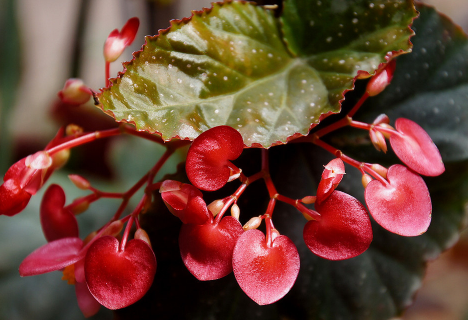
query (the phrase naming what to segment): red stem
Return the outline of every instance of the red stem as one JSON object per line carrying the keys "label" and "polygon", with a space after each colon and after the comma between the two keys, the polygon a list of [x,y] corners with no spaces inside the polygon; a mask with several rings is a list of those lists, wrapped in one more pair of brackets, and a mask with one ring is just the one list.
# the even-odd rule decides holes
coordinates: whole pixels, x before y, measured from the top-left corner
{"label": "red stem", "polygon": [[110,62],[106,61],[105,66],[105,80],[106,86],[109,86],[111,84],[110,79]]}
{"label": "red stem", "polygon": [[128,221],[120,244],[119,251],[124,251],[130,231],[131,227],[132,227],[134,218],[133,214],[132,214],[129,219],[129,221]]}
{"label": "red stem", "polygon": [[91,142],[97,139],[109,137],[114,136],[121,134],[121,128],[117,128],[113,129],[106,130],[93,132],[68,141],[54,147],[46,151],[51,155],[52,155],[63,150],[68,149],[87,143]]}

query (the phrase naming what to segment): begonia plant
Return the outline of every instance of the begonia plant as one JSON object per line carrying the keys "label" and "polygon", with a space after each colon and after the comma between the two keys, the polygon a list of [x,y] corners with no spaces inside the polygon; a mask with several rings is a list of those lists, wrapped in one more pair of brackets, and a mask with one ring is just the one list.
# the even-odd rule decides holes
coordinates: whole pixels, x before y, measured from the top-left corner
{"label": "begonia plant", "polygon": [[[135,38],[140,24],[136,16],[104,38],[105,80],[103,88],[89,88],[79,79],[69,79],[58,95],[63,103],[77,107],[91,103],[117,122],[114,128],[89,131],[71,123],[62,128],[45,148],[15,162],[5,174],[0,189],[0,214],[15,219],[40,189],[45,188],[38,215],[46,240],[19,265],[20,277],[59,271],[67,282],[75,286],[78,305],[86,318],[95,315],[101,306],[115,311],[117,319],[390,319],[402,313],[414,295],[428,259],[446,249],[459,234],[468,197],[464,183],[468,172],[468,99],[468,40],[459,27],[430,7],[408,0],[285,0],[279,5],[261,5],[246,1],[219,1],[181,20],[170,20],[170,27],[144,39]],[[69,174],[72,184],[87,194],[69,202],[61,185],[47,182],[51,175],[65,165],[73,148],[124,135],[145,140],[165,150],[141,176],[126,176],[133,186],[120,192],[104,191],[82,173]],[[101,199],[114,199],[121,204],[115,211],[101,212],[107,221],[88,235],[80,235],[79,216]],[[115,77],[110,76],[110,66],[134,40],[143,44]],[[176,173],[160,177],[157,173],[176,154],[183,154]],[[132,154],[133,160],[124,166],[138,167],[144,155]],[[444,202],[449,195],[453,206],[446,210]]]}

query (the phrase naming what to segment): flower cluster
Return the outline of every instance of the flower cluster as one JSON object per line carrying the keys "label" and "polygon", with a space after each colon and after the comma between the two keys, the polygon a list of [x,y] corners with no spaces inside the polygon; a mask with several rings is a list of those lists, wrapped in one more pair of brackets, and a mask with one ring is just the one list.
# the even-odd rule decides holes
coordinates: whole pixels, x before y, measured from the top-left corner
{"label": "flower cluster", "polygon": [[[61,270],[64,279],[75,286],[78,303],[85,316],[94,315],[102,305],[110,309],[119,309],[131,305],[143,297],[151,286],[156,273],[157,262],[149,237],[139,222],[140,215],[147,210],[158,191],[170,212],[182,221],[179,237],[180,256],[187,269],[200,281],[217,280],[233,272],[240,287],[251,299],[260,305],[271,304],[285,296],[294,285],[300,269],[300,257],[295,244],[275,227],[273,221],[275,207],[278,201],[291,205],[305,217],[303,233],[304,242],[311,252],[325,259],[342,260],[355,257],[368,250],[373,238],[371,218],[388,231],[404,236],[416,236],[425,232],[430,224],[432,207],[428,189],[420,175],[435,176],[442,174],[445,169],[439,152],[429,136],[419,125],[408,119],[397,119],[393,128],[387,115],[381,115],[371,124],[356,121],[351,118],[366,99],[381,92],[391,81],[396,62],[390,60],[368,83],[366,93],[345,118],[292,142],[314,144],[332,153],[336,158],[325,165],[315,193],[297,200],[278,193],[270,174],[268,149],[262,149],[261,170],[249,177],[233,163],[244,151],[245,146],[241,133],[229,126],[214,127],[199,135],[193,142],[177,140],[164,142],[157,136],[123,125],[115,129],[87,133],[75,125],[62,128],[46,148],[17,162],[6,172],[0,190],[0,215],[14,216],[24,209],[33,195],[42,187],[53,172],[65,164],[69,156],[70,149],[99,139],[128,134],[152,141],[165,146],[166,151],[156,164],[127,191],[120,193],[105,192],[97,189],[86,179],[78,175],[70,175],[70,180],[79,188],[91,192],[67,205],[66,196],[61,186],[52,183],[44,194],[40,209],[40,220],[47,243],[27,256],[19,267],[21,277]],[[322,140],[322,136],[345,126],[367,130],[371,141],[378,151],[387,152],[387,138],[394,152],[405,165],[395,164],[389,167],[357,161]],[[82,241],[76,216],[101,198],[121,199],[121,205],[109,221]],[[247,188],[258,180],[264,180],[269,196],[268,208],[254,217],[243,217],[237,203]],[[109,63],[115,60],[133,40],[138,28],[138,19],[132,18],[121,31],[115,30],[109,35],[104,48],[107,80]],[[184,169],[191,184],[173,180],[154,181],[157,173],[176,150],[190,144]],[[345,163],[361,172],[366,207],[355,198],[337,189],[346,173]],[[79,105],[88,101],[93,92],[77,79],[70,79],[58,95],[65,103]],[[233,194],[208,204],[203,199],[204,193],[219,190],[232,180],[241,183]],[[130,200],[140,189],[144,191],[138,205],[122,218]],[[258,229],[263,221],[265,226],[265,233]],[[248,221],[242,226],[240,219]]]}

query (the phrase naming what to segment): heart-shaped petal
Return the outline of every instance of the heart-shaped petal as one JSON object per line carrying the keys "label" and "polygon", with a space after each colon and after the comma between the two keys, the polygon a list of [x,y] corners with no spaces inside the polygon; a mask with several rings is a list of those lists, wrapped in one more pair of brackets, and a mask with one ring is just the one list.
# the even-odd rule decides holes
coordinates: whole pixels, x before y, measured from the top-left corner
{"label": "heart-shaped petal", "polygon": [[355,198],[345,193],[335,190],[324,202],[315,204],[315,208],[321,215],[320,220],[311,220],[305,225],[303,233],[304,240],[309,249],[317,255],[323,258],[331,260],[342,260],[354,257],[366,251],[372,241],[372,228],[368,214],[364,206]]}
{"label": "heart-shaped petal", "polygon": [[65,193],[59,185],[53,184],[46,190],[41,203],[40,212],[41,227],[48,242],[63,238],[70,237],[79,237],[78,224],[76,218],[69,210],[63,209],[66,201]]}
{"label": "heart-shaped petal", "polygon": [[401,134],[392,134],[390,138],[390,143],[395,153],[401,161],[413,170],[422,175],[429,176],[437,176],[443,173],[445,169],[439,150],[433,142],[427,132],[416,123],[408,119],[400,118],[395,121],[395,128]]}
{"label": "heart-shaped petal", "polygon": [[241,155],[244,145],[241,134],[236,130],[228,126],[219,126],[206,131],[197,137],[193,142],[187,154],[186,167],[187,176],[193,185],[200,189],[210,191],[218,190],[227,183],[231,174],[231,164],[229,160],[235,160]]}
{"label": "heart-shaped petal", "polygon": [[179,236],[179,244],[181,256],[184,263],[188,270],[199,280],[213,280],[218,279],[227,275],[232,271],[232,253],[237,240],[244,231],[239,221],[232,217],[223,217],[217,225],[209,221],[203,225],[185,224],[182,227]]}
{"label": "heart-shaped petal", "polygon": [[132,304],[141,299],[149,289],[153,281],[156,270],[156,259],[153,252],[146,242],[136,239],[129,241],[123,250],[119,250],[119,243],[116,238],[109,236],[104,236],[95,241],[89,248],[85,260],[85,275],[89,290],[96,300],[102,305],[109,309],[113,310],[123,308]]}
{"label": "heart-shaped petal", "polygon": [[83,257],[79,254],[83,246],[83,241],[78,238],[63,238],[48,243],[34,251],[24,259],[19,268],[19,272],[21,276],[29,276],[41,274],[48,272],[59,270],[76,262]]}
{"label": "heart-shaped petal", "polygon": [[387,175],[388,184],[384,184],[378,180],[374,180],[369,183],[365,190],[365,201],[373,218],[383,227],[391,232],[405,236],[416,236],[425,232],[430,225],[432,208],[430,194],[424,181],[420,176],[404,166],[400,165],[394,165],[389,168]]}
{"label": "heart-shaped petal", "polygon": [[271,247],[268,247],[263,232],[256,229],[247,231],[239,238],[233,252],[233,264],[234,274],[239,285],[244,292],[253,300],[260,305],[270,304],[280,299],[288,293],[297,278],[300,266],[300,260],[298,252],[293,242],[287,237],[283,235],[277,236],[273,241]]}

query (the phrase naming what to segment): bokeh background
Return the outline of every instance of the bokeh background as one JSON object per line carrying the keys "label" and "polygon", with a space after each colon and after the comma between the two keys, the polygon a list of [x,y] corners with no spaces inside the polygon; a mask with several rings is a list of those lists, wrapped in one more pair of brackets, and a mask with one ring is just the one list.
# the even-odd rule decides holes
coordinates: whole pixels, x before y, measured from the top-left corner
{"label": "bokeh background", "polygon": [[[83,126],[87,131],[112,127],[114,122],[91,105],[78,109],[64,107],[56,96],[67,78],[78,77],[95,90],[105,85],[104,62],[102,51],[103,43],[110,32],[116,28],[120,29],[128,18],[135,16],[140,18],[141,26],[134,43],[111,68],[111,76],[122,70],[121,61],[131,60],[131,52],[139,49],[144,42],[144,35],[157,33],[157,29],[168,28],[170,19],[190,16],[191,10],[209,7],[211,1],[200,0],[0,0],[0,177],[13,162],[44,147],[61,125],[73,122]],[[38,213],[42,190],[30,203],[24,212],[13,218],[0,215],[0,320],[83,319],[75,298],[74,287],[61,280],[61,274],[57,272],[29,278],[20,278],[17,269],[23,258],[45,242],[40,226]],[[50,182],[62,184],[69,200],[84,194],[76,190],[66,176],[77,168],[97,186],[103,185],[106,190],[124,190],[149,168],[163,150],[147,142],[124,137],[94,144],[73,151],[71,161],[67,168],[54,175]],[[435,261],[430,263],[422,288],[417,295],[414,303],[400,319],[407,320],[468,320],[468,235],[465,231],[458,243]],[[114,212],[118,203],[111,201],[99,201],[79,218],[81,237],[101,226]],[[427,0],[423,2],[434,6],[451,18],[468,32],[468,0]],[[112,311],[102,309],[93,319],[112,319]],[[166,165],[162,173],[174,171],[176,160]],[[133,161],[139,166],[130,166]]]}

